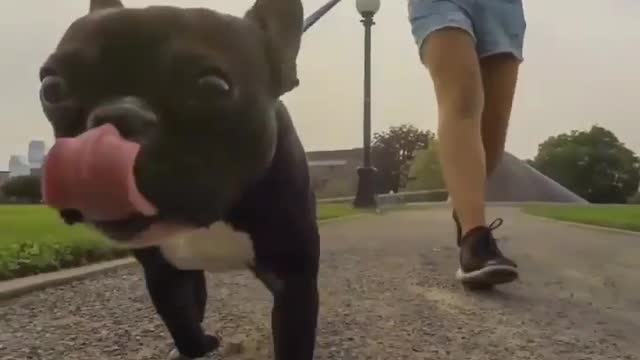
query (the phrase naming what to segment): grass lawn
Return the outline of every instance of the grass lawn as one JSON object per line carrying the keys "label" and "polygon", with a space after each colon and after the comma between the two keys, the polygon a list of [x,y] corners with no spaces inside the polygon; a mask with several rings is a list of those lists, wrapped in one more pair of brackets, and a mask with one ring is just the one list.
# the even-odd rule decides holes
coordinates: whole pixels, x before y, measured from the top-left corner
{"label": "grass lawn", "polygon": [[[99,261],[109,260],[127,255],[127,251],[113,247],[106,239],[96,232],[84,226],[66,226],[58,216],[56,212],[43,206],[8,206],[0,206],[0,280],[4,280],[71,267],[79,266]],[[346,216],[358,213],[349,204],[321,204],[318,209],[318,220],[324,220]]]}
{"label": "grass lawn", "polygon": [[317,217],[319,221],[337,218],[353,215],[360,213],[361,211],[353,208],[352,204],[319,204],[317,211]]}
{"label": "grass lawn", "polygon": [[541,216],[558,220],[595,225],[633,231],[640,232],[640,205],[610,206],[603,205],[585,206],[572,206],[534,205],[529,206],[524,209],[529,214]]}

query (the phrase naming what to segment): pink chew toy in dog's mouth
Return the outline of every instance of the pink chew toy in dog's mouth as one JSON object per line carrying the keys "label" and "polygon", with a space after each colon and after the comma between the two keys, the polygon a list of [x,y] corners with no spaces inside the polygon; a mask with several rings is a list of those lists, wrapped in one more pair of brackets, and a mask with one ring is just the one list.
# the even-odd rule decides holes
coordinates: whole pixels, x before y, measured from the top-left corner
{"label": "pink chew toy in dog's mouth", "polygon": [[48,154],[44,166],[42,189],[45,205],[61,210],[70,209],[79,211],[88,221],[113,221],[122,220],[134,215],[154,216],[158,213],[156,207],[142,195],[137,186],[134,175],[134,164],[140,149],[140,144],[124,139],[113,125],[106,124],[85,132],[74,138],[58,138]]}

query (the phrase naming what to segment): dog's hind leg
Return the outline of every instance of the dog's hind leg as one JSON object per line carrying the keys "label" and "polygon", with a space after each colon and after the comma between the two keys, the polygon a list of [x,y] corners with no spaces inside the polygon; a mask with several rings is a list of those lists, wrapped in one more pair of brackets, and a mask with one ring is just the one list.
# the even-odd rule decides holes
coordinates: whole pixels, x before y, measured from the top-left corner
{"label": "dog's hind leg", "polygon": [[206,335],[201,325],[204,316],[207,297],[206,288],[206,280],[202,271],[183,271],[176,268],[167,262],[158,249],[154,248],[133,251],[134,255],[143,266],[147,288],[151,298],[153,305],[165,324],[173,339],[178,353],[182,356],[177,358],[196,358],[201,357],[217,349],[220,341],[214,336]]}

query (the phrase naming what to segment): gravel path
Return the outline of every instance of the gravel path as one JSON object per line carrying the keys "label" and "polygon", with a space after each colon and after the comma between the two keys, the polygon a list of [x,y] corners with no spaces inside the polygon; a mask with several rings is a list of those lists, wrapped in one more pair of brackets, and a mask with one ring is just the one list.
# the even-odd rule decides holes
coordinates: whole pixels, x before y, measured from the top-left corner
{"label": "gravel path", "polygon": [[[588,230],[537,219],[506,208],[495,208],[492,215],[505,217],[506,225],[498,233],[507,252],[519,261],[523,275],[522,281],[489,294],[466,294],[453,280],[457,256],[448,212],[441,210],[407,210],[331,223],[322,227],[323,243],[321,278],[321,309],[317,359],[379,359],[383,360],[420,359],[559,359],[563,360],[640,359],[640,290],[640,237]],[[168,335],[153,310],[146,294],[139,268],[116,272],[33,294],[0,305],[0,359],[88,360],[113,359],[141,360],[164,359],[171,347]],[[225,344],[218,359],[270,360],[269,313],[271,301],[266,290],[247,273],[209,274],[209,300],[206,327],[222,336]]]}

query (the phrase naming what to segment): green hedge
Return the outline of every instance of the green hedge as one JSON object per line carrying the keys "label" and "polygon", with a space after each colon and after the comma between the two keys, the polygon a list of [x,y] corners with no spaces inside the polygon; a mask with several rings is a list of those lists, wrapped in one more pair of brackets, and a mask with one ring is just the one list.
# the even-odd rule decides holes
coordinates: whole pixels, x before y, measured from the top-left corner
{"label": "green hedge", "polygon": [[56,212],[45,207],[36,205],[17,205],[13,206],[0,206],[0,280],[2,280],[87,264],[102,260],[117,258],[127,254],[125,250],[112,247],[107,240],[96,232],[84,226],[67,226],[61,221]]}
{"label": "green hedge", "polygon": [[[114,247],[108,240],[95,231],[82,225],[68,226],[63,223],[56,212],[43,206],[35,205],[1,205],[0,210],[0,280],[4,280],[88,264],[123,257],[130,253],[126,250]],[[319,206],[317,217],[321,220],[346,216],[356,212],[351,206],[344,204],[328,204]]]}

